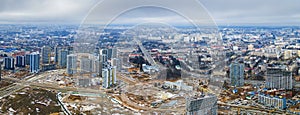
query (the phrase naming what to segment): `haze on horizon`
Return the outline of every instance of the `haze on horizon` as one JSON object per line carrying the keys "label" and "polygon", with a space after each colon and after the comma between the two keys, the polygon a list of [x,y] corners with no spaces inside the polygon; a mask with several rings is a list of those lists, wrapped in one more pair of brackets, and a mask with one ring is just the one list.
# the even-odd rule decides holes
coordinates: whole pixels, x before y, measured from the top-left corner
{"label": "haze on horizon", "polygon": [[[218,25],[281,25],[300,26],[300,6],[299,8],[300,1],[298,0],[250,0],[199,0],[209,13]],[[88,13],[98,2],[101,2],[101,0],[2,0],[0,3],[0,24],[33,24],[37,23],[48,24],[79,24],[85,17]],[[164,20],[176,25],[183,25],[187,22],[179,16],[174,13],[170,13],[169,11],[164,11],[160,9],[142,8],[128,14],[122,15],[119,20],[118,24],[130,24],[134,22],[145,21],[157,21]],[[119,6],[111,6],[111,8],[117,7]],[[169,4],[177,4],[175,2]],[[181,6],[184,7],[189,7],[187,6]]]}

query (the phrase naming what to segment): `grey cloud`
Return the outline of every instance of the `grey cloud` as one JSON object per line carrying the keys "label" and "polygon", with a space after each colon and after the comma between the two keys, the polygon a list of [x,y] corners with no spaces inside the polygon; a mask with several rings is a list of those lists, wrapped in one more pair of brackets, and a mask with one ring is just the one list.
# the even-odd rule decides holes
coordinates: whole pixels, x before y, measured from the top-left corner
{"label": "grey cloud", "polygon": [[[199,0],[203,5],[210,13],[212,17],[219,25],[226,24],[250,24],[254,23],[259,24],[269,23],[278,24],[283,24],[300,25],[300,6],[299,8],[300,0]],[[84,19],[88,12],[95,4],[102,0],[0,0],[0,23],[11,23],[34,22],[72,22],[80,23],[80,21]],[[132,13],[122,16],[117,21],[124,23],[129,21],[148,20],[156,20],[171,21],[171,23],[185,23],[187,20],[182,19],[175,14],[161,10],[155,10],[146,8],[146,9],[137,10]],[[107,6],[107,11],[115,9],[113,8],[120,6]],[[174,0],[175,1],[169,4],[176,4],[178,3]],[[181,6],[184,7],[190,7],[188,6]]]}
{"label": "grey cloud", "polygon": [[286,24],[291,25],[295,25],[300,24],[300,21],[298,16],[300,15],[300,6],[299,8],[300,1],[298,0],[200,0],[203,4],[208,10],[211,14],[214,19],[220,24],[237,24],[244,23],[249,24],[253,23],[262,24],[275,24],[284,25]]}
{"label": "grey cloud", "polygon": [[82,18],[86,15],[88,11],[97,1],[98,0],[3,0],[1,1],[0,2],[0,22],[6,21],[10,21],[15,23],[22,22],[43,22],[41,21],[49,22],[53,22],[62,21],[66,22],[71,21],[77,21],[82,20]]}

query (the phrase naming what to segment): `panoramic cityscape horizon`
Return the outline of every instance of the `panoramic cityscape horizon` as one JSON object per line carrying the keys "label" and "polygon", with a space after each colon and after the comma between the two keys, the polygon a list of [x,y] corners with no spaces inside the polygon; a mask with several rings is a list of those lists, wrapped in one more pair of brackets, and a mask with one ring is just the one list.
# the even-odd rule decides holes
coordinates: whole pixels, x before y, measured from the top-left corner
{"label": "panoramic cityscape horizon", "polygon": [[300,115],[300,1],[295,0],[166,0],[1,0],[0,6],[0,114],[7,115],[21,114],[36,115],[176,115]]}

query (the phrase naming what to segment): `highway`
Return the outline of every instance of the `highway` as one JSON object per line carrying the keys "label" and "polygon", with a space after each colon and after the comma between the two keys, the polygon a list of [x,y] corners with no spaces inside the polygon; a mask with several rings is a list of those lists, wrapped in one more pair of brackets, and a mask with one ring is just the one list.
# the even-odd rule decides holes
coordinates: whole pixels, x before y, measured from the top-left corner
{"label": "highway", "polygon": [[140,42],[135,36],[134,39],[134,40],[138,45],[144,55],[144,58],[153,66],[157,66],[157,64],[151,56],[149,52],[146,50],[142,44],[141,40]]}

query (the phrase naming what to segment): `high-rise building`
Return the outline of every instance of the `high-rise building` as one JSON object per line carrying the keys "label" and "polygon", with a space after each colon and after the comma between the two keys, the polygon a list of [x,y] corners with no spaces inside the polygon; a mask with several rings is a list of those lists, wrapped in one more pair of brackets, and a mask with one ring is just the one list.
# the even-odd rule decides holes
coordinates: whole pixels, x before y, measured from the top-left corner
{"label": "high-rise building", "polygon": [[236,86],[239,87],[244,85],[244,64],[242,63],[232,63],[230,66],[230,78],[231,84],[232,86]]}
{"label": "high-rise building", "polygon": [[111,66],[110,72],[111,74],[111,84],[116,84],[117,81],[115,80],[117,80],[116,75],[116,66]]}
{"label": "high-rise building", "polygon": [[106,55],[108,60],[111,60],[113,58],[117,58],[117,49],[115,48],[110,48],[108,49],[102,49],[100,50],[100,54],[104,55],[105,54]]}
{"label": "high-rise building", "polygon": [[93,60],[86,57],[82,57],[80,60],[80,67],[81,73],[89,73],[93,72]]}
{"label": "high-rise building", "polygon": [[14,58],[12,57],[6,57],[4,58],[5,66],[4,64],[4,69],[9,70],[14,70]]}
{"label": "high-rise building", "polygon": [[114,66],[109,66],[109,67],[102,69],[102,76],[103,80],[102,84],[103,88],[109,88],[113,85],[116,84],[116,79],[117,81],[116,76],[116,67]]}
{"label": "high-rise building", "polygon": [[70,46],[68,47],[67,48],[68,54],[73,54],[74,52],[74,48]]}
{"label": "high-rise building", "polygon": [[116,48],[112,48],[112,54],[111,58],[117,58],[117,49]]}
{"label": "high-rise building", "polygon": [[25,63],[26,65],[30,65],[30,54],[26,54],[25,57]]}
{"label": "high-rise building", "polygon": [[[105,54],[100,54],[99,57],[99,75],[103,77],[102,74],[102,69],[106,67],[107,63],[107,55]],[[102,52],[102,51],[101,50],[101,52]]]}
{"label": "high-rise building", "polygon": [[77,56],[74,54],[69,54],[71,55],[67,55],[67,74],[72,75],[76,73],[77,71]]}
{"label": "high-rise building", "polygon": [[54,50],[55,56],[54,60],[55,58],[54,62],[57,64],[59,60],[59,52],[61,49],[61,47],[59,46],[55,46]]}
{"label": "high-rise building", "polygon": [[106,49],[100,49],[100,55],[105,55],[103,54],[107,55],[108,54],[108,50]]}
{"label": "high-rise building", "polygon": [[117,70],[120,71],[122,67],[122,63],[120,59],[116,58],[112,58],[111,63],[112,66],[116,66]]}
{"label": "high-rise building", "polygon": [[42,63],[45,64],[49,64],[50,63],[51,53],[51,48],[47,46],[43,46],[45,47],[42,47],[41,51],[42,55],[41,58],[42,56]]}
{"label": "high-rise building", "polygon": [[194,97],[190,97],[186,99],[186,115],[217,115],[217,108],[218,110],[217,103],[217,96],[213,95],[205,95],[207,96]]}
{"label": "high-rise building", "polygon": [[267,68],[266,76],[267,78],[266,77],[266,82],[265,86],[266,88],[277,89],[290,89],[294,88],[292,86],[292,72],[286,71],[285,69],[281,68],[276,68],[272,67],[274,68]]}
{"label": "high-rise building", "polygon": [[93,71],[96,73],[100,76],[101,76],[100,73],[100,61],[99,60],[95,60],[93,64]]}
{"label": "high-rise building", "polygon": [[17,56],[16,59],[16,67],[25,67],[25,56]]}
{"label": "high-rise building", "polygon": [[112,58],[113,50],[110,48],[111,49],[107,49],[107,58],[110,60]]}
{"label": "high-rise building", "polygon": [[0,62],[0,82],[2,78],[1,79],[2,75],[2,64]]}
{"label": "high-rise building", "polygon": [[112,58],[111,63],[112,66],[117,66],[118,64],[118,59],[116,58]]}
{"label": "high-rise building", "polygon": [[59,67],[64,68],[66,68],[67,63],[67,59],[68,51],[64,50],[60,50],[58,56],[58,63]]}
{"label": "high-rise building", "polygon": [[40,68],[39,67],[40,61],[40,57],[39,53],[35,52],[33,53],[31,53],[30,56],[30,72],[33,73],[38,73]]}
{"label": "high-rise building", "polygon": [[102,69],[102,79],[103,77],[102,83],[102,87],[105,88],[109,88],[110,86],[110,77],[109,73],[110,73],[108,69],[104,68],[106,69]]}

